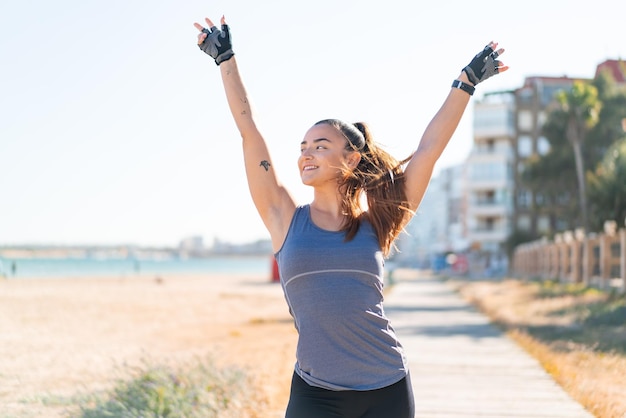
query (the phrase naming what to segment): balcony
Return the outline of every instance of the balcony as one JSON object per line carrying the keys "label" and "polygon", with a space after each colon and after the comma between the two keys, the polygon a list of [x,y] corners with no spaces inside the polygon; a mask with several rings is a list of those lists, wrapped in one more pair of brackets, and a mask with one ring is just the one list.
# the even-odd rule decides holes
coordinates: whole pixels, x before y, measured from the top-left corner
{"label": "balcony", "polygon": [[508,237],[509,233],[508,229],[504,228],[499,228],[477,227],[469,230],[468,237],[469,242],[497,242],[501,243],[505,242]]}
{"label": "balcony", "polygon": [[475,139],[486,138],[496,138],[500,137],[509,138],[515,135],[514,115],[511,103],[476,103],[474,110],[474,120],[473,127]]}
{"label": "balcony", "polygon": [[504,203],[493,203],[489,204],[485,203],[481,204],[470,204],[467,209],[468,216],[473,217],[507,217],[510,213],[510,204],[502,202]]}
{"label": "balcony", "polygon": [[491,138],[510,138],[514,137],[515,133],[514,127],[512,125],[504,124],[500,126],[474,126],[474,139]]}

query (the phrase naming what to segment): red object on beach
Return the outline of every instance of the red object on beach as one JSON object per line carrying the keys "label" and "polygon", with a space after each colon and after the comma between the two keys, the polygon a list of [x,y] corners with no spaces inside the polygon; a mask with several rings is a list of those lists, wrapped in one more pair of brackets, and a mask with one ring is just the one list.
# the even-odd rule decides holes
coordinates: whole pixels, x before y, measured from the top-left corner
{"label": "red object on beach", "polygon": [[278,265],[276,260],[275,257],[272,257],[272,272],[271,281],[274,282],[279,282],[280,280]]}

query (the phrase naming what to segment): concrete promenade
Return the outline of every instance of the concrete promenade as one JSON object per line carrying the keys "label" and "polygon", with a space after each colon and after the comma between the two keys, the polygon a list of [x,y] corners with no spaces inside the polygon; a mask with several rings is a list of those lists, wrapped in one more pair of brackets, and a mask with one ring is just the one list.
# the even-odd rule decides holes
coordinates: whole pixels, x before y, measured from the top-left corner
{"label": "concrete promenade", "polygon": [[477,311],[444,283],[434,278],[406,278],[399,277],[386,297],[385,308],[399,337],[407,352],[416,402],[416,418],[512,417],[535,418],[588,418],[593,416],[564,392],[542,368],[538,362],[492,325],[487,317]]}

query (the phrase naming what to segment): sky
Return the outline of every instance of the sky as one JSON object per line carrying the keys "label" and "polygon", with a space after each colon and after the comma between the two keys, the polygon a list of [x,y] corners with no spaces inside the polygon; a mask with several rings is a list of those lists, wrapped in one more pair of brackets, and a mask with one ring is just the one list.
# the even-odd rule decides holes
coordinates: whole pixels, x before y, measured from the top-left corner
{"label": "sky", "polygon": [[[284,0],[211,2],[191,0],[127,0],[55,1],[32,0],[0,3],[0,245],[50,244],[176,246],[182,238],[201,235],[209,246],[216,239],[236,244],[269,238],[249,196],[243,166],[240,138],[227,107],[219,72],[213,60],[197,48],[195,23],[227,17],[240,70],[278,173],[299,203],[311,201],[311,190],[301,184],[296,163],[302,136],[315,121],[330,117],[369,123],[378,141],[399,159],[409,155],[417,146],[422,133],[448,93],[450,84],[474,55],[493,39],[507,50],[500,58],[511,69],[478,85],[473,101],[479,100],[484,93],[520,87],[528,76],[594,77],[596,65],[607,59],[626,58],[623,26],[626,3],[603,0],[589,2],[560,0],[502,3],[502,8],[457,0],[437,2],[345,0],[290,1]],[[472,102],[435,170],[461,163],[470,152],[472,140]]]}

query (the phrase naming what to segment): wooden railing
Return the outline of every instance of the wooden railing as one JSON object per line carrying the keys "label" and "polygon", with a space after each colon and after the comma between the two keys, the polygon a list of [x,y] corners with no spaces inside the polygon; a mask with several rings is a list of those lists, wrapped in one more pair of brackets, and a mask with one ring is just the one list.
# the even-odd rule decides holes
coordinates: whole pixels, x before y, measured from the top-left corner
{"label": "wooden railing", "polygon": [[606,221],[604,227],[604,232],[596,234],[585,234],[582,230],[570,231],[555,235],[554,240],[543,239],[522,244],[515,248],[512,261],[512,271],[514,275],[544,279],[558,279],[562,281],[577,283],[583,283],[589,286],[605,289],[616,289],[622,292],[626,292],[626,229],[618,229],[615,221]]}

